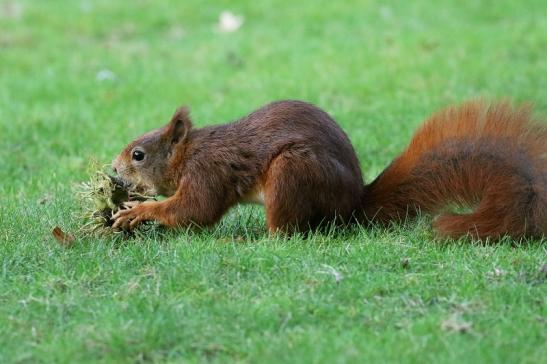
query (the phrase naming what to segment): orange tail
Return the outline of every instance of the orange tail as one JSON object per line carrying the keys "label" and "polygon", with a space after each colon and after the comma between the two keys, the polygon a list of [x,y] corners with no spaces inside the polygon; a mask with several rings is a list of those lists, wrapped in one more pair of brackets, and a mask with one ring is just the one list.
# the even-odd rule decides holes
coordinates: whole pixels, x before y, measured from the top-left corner
{"label": "orange tail", "polygon": [[[415,216],[419,212],[438,215],[433,226],[441,236],[456,237],[468,235],[481,239],[489,238],[496,239],[506,235],[517,238],[526,236],[537,237],[547,236],[547,126],[533,121],[529,107],[513,107],[507,102],[492,104],[475,101],[440,111],[427,120],[415,134],[406,150],[397,158],[370,184],[364,187],[363,206],[366,219],[383,224]],[[471,207],[473,212],[462,214],[449,212],[449,208],[454,206]]]}

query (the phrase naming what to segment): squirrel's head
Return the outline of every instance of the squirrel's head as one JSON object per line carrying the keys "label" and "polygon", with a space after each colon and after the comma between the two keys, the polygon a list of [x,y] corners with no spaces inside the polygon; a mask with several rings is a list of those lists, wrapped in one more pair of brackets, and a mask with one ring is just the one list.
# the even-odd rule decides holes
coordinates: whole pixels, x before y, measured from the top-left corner
{"label": "squirrel's head", "polygon": [[176,191],[178,183],[175,168],[171,168],[172,164],[177,162],[179,154],[184,152],[185,147],[192,125],[187,108],[183,107],[177,110],[168,124],[162,128],[146,133],[129,144],[115,159],[112,163],[113,170],[123,181],[141,192],[153,195],[171,195]]}

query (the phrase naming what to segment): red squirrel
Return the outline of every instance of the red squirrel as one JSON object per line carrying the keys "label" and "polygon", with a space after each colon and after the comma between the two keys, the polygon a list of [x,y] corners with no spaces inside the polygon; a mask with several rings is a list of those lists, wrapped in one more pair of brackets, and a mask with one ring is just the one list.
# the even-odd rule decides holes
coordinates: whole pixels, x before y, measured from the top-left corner
{"label": "red squirrel", "polygon": [[[547,128],[544,124],[534,121],[529,107],[513,107],[508,102],[494,103],[475,101],[434,113],[415,133],[408,147],[370,184],[364,184],[358,159],[347,135],[326,112],[308,103],[297,101],[280,101],[271,103],[232,123],[201,128],[193,128],[187,108],[179,108],[166,126],[143,135],[129,144],[113,162],[113,169],[123,181],[150,193],[167,196],[163,201],[144,202],[113,215],[114,228],[131,229],[143,221],[155,221],[168,227],[209,226],[215,224],[234,204],[249,202],[264,204],[268,230],[273,233],[305,232],[333,222],[387,225],[417,216],[419,212],[435,215],[434,228],[439,236],[456,238],[468,235],[477,239],[498,239],[506,235],[514,238],[547,236]],[[454,204],[472,206],[472,212],[459,214],[449,212],[448,207]]]}

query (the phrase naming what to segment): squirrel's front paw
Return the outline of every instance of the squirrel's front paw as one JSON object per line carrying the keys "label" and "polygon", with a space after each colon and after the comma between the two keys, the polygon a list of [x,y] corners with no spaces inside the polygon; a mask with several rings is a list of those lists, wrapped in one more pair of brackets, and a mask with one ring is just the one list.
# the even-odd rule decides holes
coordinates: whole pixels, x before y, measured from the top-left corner
{"label": "squirrel's front paw", "polygon": [[111,227],[115,229],[128,230],[129,231],[133,229],[142,222],[152,220],[152,217],[149,210],[148,206],[144,204],[139,204],[131,208],[119,211],[111,217],[113,221],[114,219],[114,223]]}

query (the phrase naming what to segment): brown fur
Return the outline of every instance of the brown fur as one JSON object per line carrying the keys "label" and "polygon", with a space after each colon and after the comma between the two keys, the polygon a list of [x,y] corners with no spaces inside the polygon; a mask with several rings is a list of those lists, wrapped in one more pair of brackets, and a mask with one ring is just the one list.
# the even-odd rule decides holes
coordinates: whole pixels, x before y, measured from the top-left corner
{"label": "brown fur", "polygon": [[[324,221],[349,221],[358,206],[363,184],[358,160],[347,136],[326,113],[312,105],[298,101],[282,101],[272,103],[233,123],[196,129],[188,121],[186,129],[172,126],[189,118],[184,110],[176,112],[168,126],[139,138],[128,146],[113,163],[121,177],[144,188],[163,192],[171,197],[161,202],[146,203],[118,215],[116,226],[126,226],[130,219],[133,226],[141,221],[152,219],[169,226],[187,226],[192,223],[202,226],[214,225],[235,203],[257,200],[257,194],[261,193],[267,216],[267,224],[270,231],[303,231],[316,228]],[[136,147],[154,149],[146,154],[151,158],[144,165],[135,165],[131,159],[131,152]],[[158,141],[148,147],[150,138]],[[162,166],[160,171],[154,170],[158,164]],[[183,133],[185,137],[176,137],[177,133]],[[170,144],[175,138],[177,143]]]}
{"label": "brown fur", "polygon": [[[429,214],[440,214],[433,225],[441,236],[459,237],[468,234],[480,239],[490,238],[497,239],[504,235],[516,237],[530,236],[541,237],[547,233],[547,130],[545,126],[532,121],[529,107],[514,108],[508,103],[489,104],[481,102],[470,102],[461,106],[448,108],[431,116],[415,134],[406,150],[372,183],[366,187],[363,199],[365,215],[376,222],[385,223],[415,216],[418,211]],[[444,210],[451,204],[473,207],[473,212],[468,214],[449,213]]]}
{"label": "brown fur", "polygon": [[[213,225],[236,203],[257,202],[265,204],[268,228],[272,232],[290,232],[314,229],[328,222],[350,222],[355,218],[384,224],[415,216],[418,210],[438,214],[450,203],[477,204],[475,212],[468,215],[441,215],[434,224],[441,235],[454,237],[469,234],[479,238],[497,238],[505,234],[513,236],[540,236],[546,234],[546,128],[532,122],[527,108],[514,109],[508,104],[489,105],[477,102],[445,110],[433,116],[418,130],[407,149],[370,185],[364,186],[358,161],[348,137],[327,114],[313,105],[298,101],[280,101],[267,105],[234,123],[197,129],[193,128],[186,109],[179,109],[167,126],[147,134],[131,143],[112,164],[122,178],[146,190],[169,196],[165,201],[144,203],[114,216],[116,227],[130,228],[143,221],[155,220],[166,226]],[[136,147],[147,155],[143,161],[134,161],[131,156]]]}

